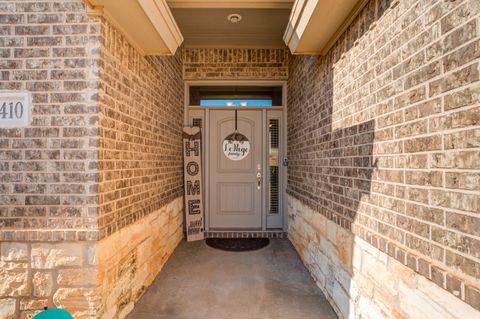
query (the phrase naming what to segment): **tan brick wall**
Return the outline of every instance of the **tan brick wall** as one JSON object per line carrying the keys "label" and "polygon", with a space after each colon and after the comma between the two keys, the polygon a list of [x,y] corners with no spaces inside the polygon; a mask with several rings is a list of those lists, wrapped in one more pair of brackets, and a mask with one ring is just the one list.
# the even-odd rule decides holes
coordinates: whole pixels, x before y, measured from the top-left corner
{"label": "tan brick wall", "polygon": [[30,318],[46,306],[67,308],[77,318],[94,318],[97,305],[95,289],[95,241],[98,237],[97,198],[98,163],[97,158],[98,130],[98,66],[100,42],[100,20],[86,16],[84,4],[80,0],[41,1],[5,1],[0,3],[0,91],[30,91],[33,99],[32,124],[24,129],[0,129],[0,318]]}
{"label": "tan brick wall", "polygon": [[183,194],[183,161],[182,142],[184,85],[181,77],[182,65],[179,54],[172,57],[142,57],[113,26],[104,20],[102,27],[102,38],[103,42],[100,64],[100,109],[99,190],[99,218],[100,237],[102,238],[142,218]]}
{"label": "tan brick wall", "polygon": [[182,58],[184,64],[183,71],[185,80],[220,80],[224,79],[237,80],[286,80],[288,76],[288,65],[289,53],[287,49],[245,49],[223,48],[183,48]]}
{"label": "tan brick wall", "polygon": [[[0,90],[29,91],[34,96],[32,125],[24,129],[0,129],[0,235],[7,240],[56,240],[95,239],[99,237],[96,228],[99,223],[102,237],[144,216],[181,195],[182,191],[182,165],[181,132],[183,121],[183,94],[182,67],[180,56],[144,58],[113,28],[104,19],[86,16],[84,3],[79,0],[44,0],[35,2],[15,1],[0,3],[0,49],[2,57],[0,64]],[[97,204],[101,218],[97,221]]]}
{"label": "tan brick wall", "polygon": [[480,124],[480,49],[480,3],[474,0],[436,1],[411,0],[401,1],[371,0],[326,56],[294,56],[290,63],[288,87],[288,194],[321,215],[353,233],[476,308],[480,310],[480,232],[480,194],[479,190],[480,156],[479,130]]}
{"label": "tan brick wall", "polygon": [[0,3],[0,91],[30,91],[33,98],[33,120],[29,127],[22,129],[0,129],[0,240],[75,240],[94,239],[98,238],[96,212],[97,153],[96,149],[98,129],[97,96],[95,92],[98,82],[97,70],[100,41],[100,25],[98,20],[87,18],[85,8],[81,1],[9,1]]}
{"label": "tan brick wall", "polygon": [[179,54],[172,57],[142,57],[108,21],[102,20],[102,49],[100,54],[99,127],[100,136],[99,151],[99,218],[100,240],[97,246],[97,286],[100,302],[95,318],[124,318],[152,282],[183,237],[183,163],[182,140],[184,87],[182,77],[182,64]]}
{"label": "tan brick wall", "polygon": [[[45,306],[66,308],[77,318],[96,318],[102,314],[126,315],[123,305],[131,307],[161,268],[182,237],[182,164],[181,133],[183,122],[183,87],[181,61],[179,57],[142,58],[110,24],[100,17],[88,16],[82,0],[58,0],[20,1],[0,2],[0,90],[30,91],[34,102],[32,125],[24,129],[0,129],[0,318],[30,318]],[[127,273],[133,277],[124,276],[125,261],[132,255],[138,256]],[[128,235],[137,229],[143,229],[141,244]],[[124,229],[122,236],[130,239],[121,243],[113,235]],[[115,258],[102,258],[113,250],[107,247],[115,246]],[[106,269],[111,281],[104,281]],[[124,287],[132,287],[130,294],[126,294]]]}

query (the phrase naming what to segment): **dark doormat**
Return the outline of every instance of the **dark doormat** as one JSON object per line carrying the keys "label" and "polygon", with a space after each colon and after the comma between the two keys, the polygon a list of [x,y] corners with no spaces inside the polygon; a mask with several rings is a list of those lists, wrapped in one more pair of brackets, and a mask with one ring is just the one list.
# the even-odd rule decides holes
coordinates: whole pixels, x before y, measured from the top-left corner
{"label": "dark doormat", "polygon": [[228,251],[238,252],[243,251],[250,251],[257,250],[261,248],[266,247],[269,243],[269,238],[206,238],[206,244],[211,247],[217,249]]}

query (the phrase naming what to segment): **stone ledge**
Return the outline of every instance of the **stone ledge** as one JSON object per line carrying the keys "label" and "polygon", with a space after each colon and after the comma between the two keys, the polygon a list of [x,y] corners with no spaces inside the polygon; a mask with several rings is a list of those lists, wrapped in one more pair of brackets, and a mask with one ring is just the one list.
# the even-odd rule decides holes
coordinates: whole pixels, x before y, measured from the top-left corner
{"label": "stone ledge", "polygon": [[42,229],[32,230],[19,229],[17,230],[0,230],[0,241],[5,242],[47,242],[70,241],[97,241],[99,238],[99,234],[98,230],[40,230]]}

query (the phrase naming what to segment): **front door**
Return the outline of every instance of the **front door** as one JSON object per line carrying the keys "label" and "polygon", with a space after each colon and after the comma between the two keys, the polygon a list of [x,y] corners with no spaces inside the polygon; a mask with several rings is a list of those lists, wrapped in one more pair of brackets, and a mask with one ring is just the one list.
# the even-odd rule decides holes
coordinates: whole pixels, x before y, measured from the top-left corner
{"label": "front door", "polygon": [[234,160],[227,158],[223,151],[223,143],[226,137],[235,131],[235,110],[210,110],[209,158],[210,183],[209,202],[209,225],[211,229],[262,229],[262,210],[263,206],[262,199],[263,168],[262,159],[263,150],[262,127],[262,110],[247,110],[239,109],[237,115],[237,126],[238,132],[246,136],[250,144],[250,149],[246,157],[240,160]]}

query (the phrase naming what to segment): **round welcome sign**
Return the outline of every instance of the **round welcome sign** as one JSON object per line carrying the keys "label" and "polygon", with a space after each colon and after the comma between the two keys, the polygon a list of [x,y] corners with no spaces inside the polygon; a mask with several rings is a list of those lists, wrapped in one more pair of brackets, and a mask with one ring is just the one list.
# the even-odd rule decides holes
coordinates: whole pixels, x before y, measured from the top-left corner
{"label": "round welcome sign", "polygon": [[223,143],[223,152],[225,156],[229,159],[234,161],[238,161],[244,159],[248,154],[250,150],[250,143],[247,137],[240,133],[236,132],[226,137]]}

